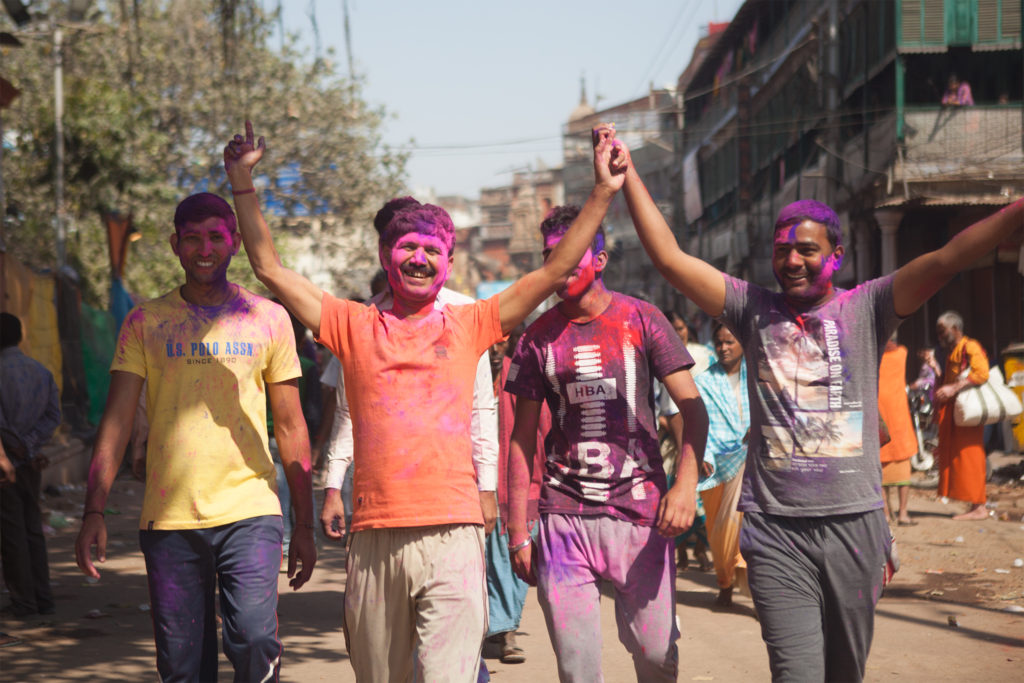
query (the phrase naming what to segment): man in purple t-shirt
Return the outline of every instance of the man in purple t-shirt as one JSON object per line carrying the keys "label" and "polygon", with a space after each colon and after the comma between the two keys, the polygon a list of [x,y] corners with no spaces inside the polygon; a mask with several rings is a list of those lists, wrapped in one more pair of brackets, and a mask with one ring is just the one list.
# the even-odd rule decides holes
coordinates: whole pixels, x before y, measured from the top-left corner
{"label": "man in purple t-shirt", "polygon": [[[600,276],[608,257],[600,228],[590,249],[558,293],[562,301],[538,319],[524,334],[513,358],[505,389],[519,397],[509,452],[509,540],[513,569],[525,581],[536,585],[556,655],[561,680],[601,680],[600,583],[604,579],[614,587],[619,637],[633,657],[638,681],[676,681],[678,666],[675,614],[673,537],[690,527],[694,516],[697,474],[707,435],[707,414],[689,371],[694,362],[668,321],[654,305],[606,289]],[[685,434],[676,434],[681,448],[677,480],[669,491],[661,461],[651,383],[660,378],[683,415]],[[554,422],[545,443],[547,459],[540,501],[541,522],[535,552],[527,524],[526,503],[541,401],[547,401]],[[555,247],[580,209],[570,206],[553,208],[541,226],[546,256]]]}

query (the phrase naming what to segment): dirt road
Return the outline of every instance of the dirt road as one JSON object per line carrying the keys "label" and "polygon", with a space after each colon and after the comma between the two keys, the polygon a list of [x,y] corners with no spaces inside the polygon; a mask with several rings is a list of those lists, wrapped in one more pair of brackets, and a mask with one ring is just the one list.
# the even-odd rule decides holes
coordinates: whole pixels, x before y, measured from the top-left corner
{"label": "dirt road", "polygon": [[[953,522],[948,517],[961,508],[933,500],[933,492],[915,491],[910,505],[918,526],[896,528],[903,567],[878,606],[875,638],[868,666],[867,681],[1007,681],[1024,679],[1024,568],[1013,567],[1013,560],[1024,557],[1024,509],[1015,507],[1021,498],[1007,495],[1000,511],[1009,521]],[[57,527],[66,516],[70,522],[48,539],[57,609],[56,616],[2,622],[1,630],[21,640],[0,648],[0,678],[6,681],[156,681],[144,565],[138,548],[136,527],[143,486],[132,480],[118,479],[108,507],[122,514],[107,514],[111,540],[101,582],[90,585],[74,566],[73,547],[83,495],[81,490],[68,489],[46,501]],[[768,681],[767,657],[750,600],[741,596],[732,610],[719,611],[711,607],[716,591],[713,573],[681,572],[677,581],[681,681]],[[324,543],[313,580],[299,592],[291,592],[281,574],[280,633],[285,647],[282,681],[354,681],[340,629],[344,566],[342,549]],[[535,595],[530,592],[518,640],[528,655],[525,664],[505,665],[494,659],[487,660],[493,681],[541,683],[557,680],[553,654]],[[611,600],[602,600],[604,678],[611,682],[635,680],[631,662],[617,639]],[[222,658],[221,681],[230,680],[230,665]]]}

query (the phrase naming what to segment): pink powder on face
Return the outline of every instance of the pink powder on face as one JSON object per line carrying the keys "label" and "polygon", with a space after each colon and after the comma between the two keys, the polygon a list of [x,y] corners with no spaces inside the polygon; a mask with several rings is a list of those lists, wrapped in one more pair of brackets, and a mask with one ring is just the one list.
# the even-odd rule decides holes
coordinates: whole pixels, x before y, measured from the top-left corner
{"label": "pink powder on face", "polygon": [[417,301],[434,299],[448,277],[450,252],[443,240],[436,236],[420,233],[407,233],[398,238],[393,246],[383,252],[387,261],[388,281],[397,297]]}
{"label": "pink powder on face", "polygon": [[[578,299],[590,288],[597,276],[593,251],[588,249],[581,258],[575,270],[569,277],[565,284],[556,294],[561,298],[571,300]],[[564,234],[548,234],[544,240],[544,247],[546,253],[554,249],[564,236]]]}

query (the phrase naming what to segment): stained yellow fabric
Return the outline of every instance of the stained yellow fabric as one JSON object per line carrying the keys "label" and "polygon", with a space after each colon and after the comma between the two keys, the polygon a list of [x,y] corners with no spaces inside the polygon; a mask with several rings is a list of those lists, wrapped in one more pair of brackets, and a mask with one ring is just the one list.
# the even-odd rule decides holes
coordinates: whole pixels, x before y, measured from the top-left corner
{"label": "stained yellow fabric", "polygon": [[9,254],[0,254],[3,264],[5,299],[2,303],[4,310],[18,317],[22,323],[24,338],[19,346],[24,353],[43,364],[53,375],[59,391],[63,391],[62,380],[62,358],[57,320],[55,283],[53,277],[34,273]]}

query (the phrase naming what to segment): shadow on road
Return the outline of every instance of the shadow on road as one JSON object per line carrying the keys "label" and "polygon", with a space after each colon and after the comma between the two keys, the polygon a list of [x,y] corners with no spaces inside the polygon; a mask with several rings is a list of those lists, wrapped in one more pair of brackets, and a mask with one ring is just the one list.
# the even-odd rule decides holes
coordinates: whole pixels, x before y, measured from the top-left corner
{"label": "shadow on road", "polygon": [[876,613],[876,618],[884,617],[905,623],[941,630],[946,632],[953,631],[966,637],[1007,647],[1024,648],[1024,638],[1015,637],[962,626],[953,626],[949,623],[948,617],[957,617],[958,623],[964,615],[974,611],[985,612],[999,612],[988,608],[949,603],[949,610],[941,610],[942,614],[947,620],[942,622],[909,614],[903,611],[888,609],[883,603],[879,603]]}

